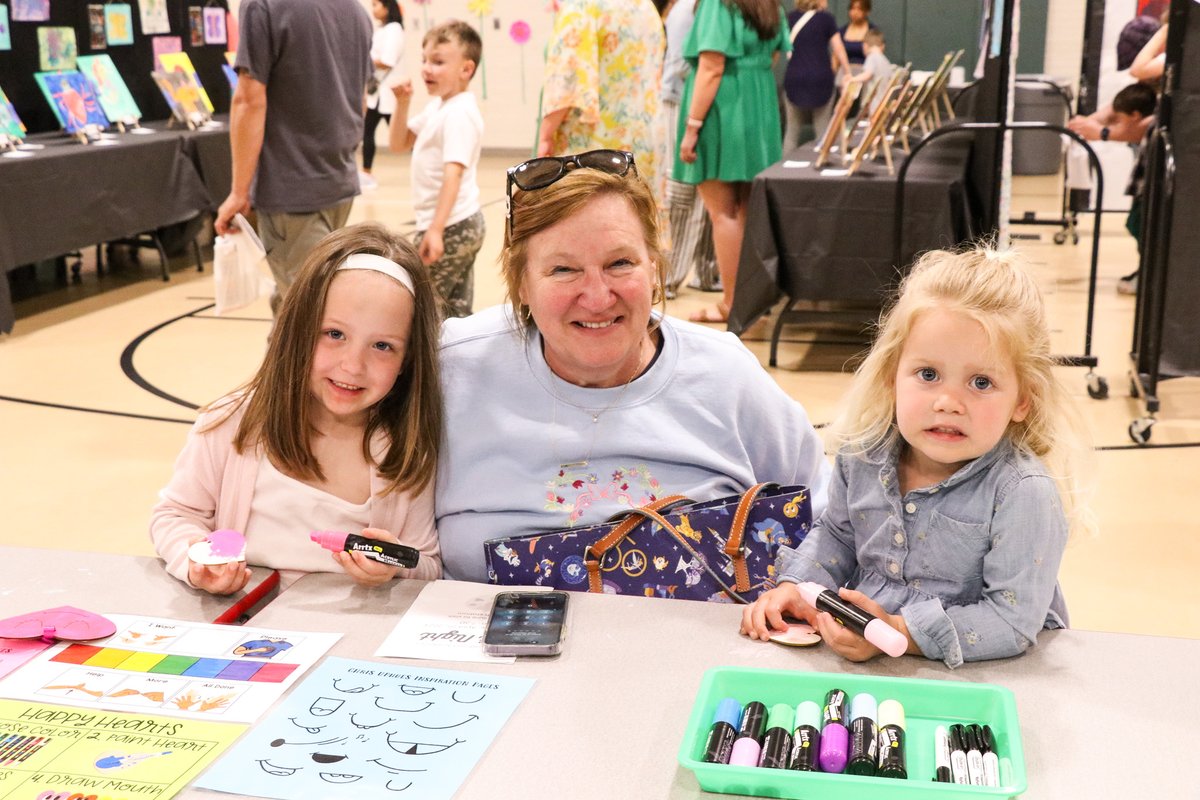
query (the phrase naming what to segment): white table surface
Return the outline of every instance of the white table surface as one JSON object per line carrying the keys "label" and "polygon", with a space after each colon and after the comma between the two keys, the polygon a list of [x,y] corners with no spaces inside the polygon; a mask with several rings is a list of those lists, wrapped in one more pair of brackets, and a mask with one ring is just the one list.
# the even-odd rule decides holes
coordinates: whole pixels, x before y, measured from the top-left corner
{"label": "white table surface", "polygon": [[[993,683],[1008,688],[1016,695],[1029,785],[1022,800],[1072,800],[1076,798],[1200,798],[1194,763],[1196,737],[1190,731],[1200,713],[1200,688],[1194,676],[1200,663],[1200,640],[1074,631],[1043,631],[1036,648],[1018,658],[967,665],[955,670],[917,657],[881,658],[863,666],[844,661],[822,646],[802,649],[753,642],[736,634],[739,607],[695,602],[573,594],[569,637],[560,656],[549,659],[519,659],[513,665],[417,661],[413,663],[471,672],[493,672],[531,677],[538,681],[460,789],[455,798],[714,798],[730,796],[702,792],[693,774],[679,765],[676,756],[704,671],[716,665]],[[324,574],[303,577],[253,619],[256,626],[344,633],[331,655],[397,663],[397,659],[374,659],[372,655],[424,584],[410,581],[379,590],[355,587],[342,576]],[[231,796],[188,788],[181,798]]]}

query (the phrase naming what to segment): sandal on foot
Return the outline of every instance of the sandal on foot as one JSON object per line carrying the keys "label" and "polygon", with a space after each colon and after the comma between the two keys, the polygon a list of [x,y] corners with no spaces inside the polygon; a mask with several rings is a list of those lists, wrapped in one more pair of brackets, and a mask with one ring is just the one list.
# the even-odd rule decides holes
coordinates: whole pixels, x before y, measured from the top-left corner
{"label": "sandal on foot", "polygon": [[712,324],[726,324],[728,320],[728,309],[723,306],[724,305],[719,303],[713,306],[707,306],[689,315],[688,319],[692,322]]}

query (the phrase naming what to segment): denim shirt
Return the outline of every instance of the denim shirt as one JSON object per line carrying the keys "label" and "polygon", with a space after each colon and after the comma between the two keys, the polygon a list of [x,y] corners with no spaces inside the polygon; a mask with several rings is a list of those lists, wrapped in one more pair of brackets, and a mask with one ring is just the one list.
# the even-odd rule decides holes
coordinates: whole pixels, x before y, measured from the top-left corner
{"label": "denim shirt", "polygon": [[1057,574],[1069,531],[1055,482],[1037,457],[1015,449],[1006,437],[991,450],[939,483],[900,495],[898,468],[899,447],[877,450],[864,456],[838,455],[829,489],[827,508],[800,546],[779,551],[779,581],[812,581],[830,588],[850,586],[875,599],[890,613],[901,613],[916,644],[927,657],[957,668],[962,662],[1014,656],[1034,645],[1039,629],[1068,627],[1068,617]]}

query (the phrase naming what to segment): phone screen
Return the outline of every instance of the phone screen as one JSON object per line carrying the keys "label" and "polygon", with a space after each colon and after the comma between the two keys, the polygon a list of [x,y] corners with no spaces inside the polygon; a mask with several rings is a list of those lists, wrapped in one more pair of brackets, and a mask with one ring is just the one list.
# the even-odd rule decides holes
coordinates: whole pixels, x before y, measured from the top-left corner
{"label": "phone screen", "polygon": [[563,592],[503,592],[496,596],[485,637],[485,646],[492,652],[551,654],[558,652],[562,637],[567,605],[567,594]]}

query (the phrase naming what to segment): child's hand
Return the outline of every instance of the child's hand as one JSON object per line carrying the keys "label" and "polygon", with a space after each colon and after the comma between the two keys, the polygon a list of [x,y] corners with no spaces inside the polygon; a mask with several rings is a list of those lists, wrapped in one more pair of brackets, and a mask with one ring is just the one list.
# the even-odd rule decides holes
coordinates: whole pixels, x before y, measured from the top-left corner
{"label": "child's hand", "polygon": [[[361,552],[336,551],[330,555],[358,585],[370,587],[386,584],[396,576],[398,568],[380,563],[369,558]],[[396,538],[386,530],[367,528],[362,530],[360,535],[366,538],[393,542],[397,542]]]}
{"label": "child's hand", "polygon": [[795,583],[784,583],[771,590],[762,594],[754,603],[744,608],[740,632],[752,639],[767,641],[772,634],[786,631],[789,627],[783,619],[784,614],[813,623],[813,619],[816,615],[815,609],[803,602]]}
{"label": "child's hand", "polygon": [[422,262],[426,266],[430,266],[439,260],[444,254],[444,241],[442,233],[431,228],[425,232],[418,250],[418,254]]}
{"label": "child's hand", "polygon": [[[244,560],[217,565],[203,565],[189,560],[188,579],[192,586],[216,595],[227,595],[235,593],[244,588],[249,581],[251,573]],[[198,535],[189,540],[189,546],[206,539],[205,535]]]}
{"label": "child's hand", "polygon": [[[862,637],[840,624],[828,612],[819,612],[814,623],[825,642],[832,650],[848,660],[855,662],[863,662],[868,661],[880,655],[882,651]],[[909,642],[908,653],[921,653],[909,634],[907,627],[902,615],[889,615],[881,605],[859,591],[842,588],[838,591],[840,597],[882,620],[905,635]]]}
{"label": "child's hand", "polygon": [[394,94],[397,100],[409,100],[413,95],[414,91],[411,79],[406,78],[391,87]]}

